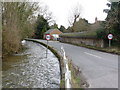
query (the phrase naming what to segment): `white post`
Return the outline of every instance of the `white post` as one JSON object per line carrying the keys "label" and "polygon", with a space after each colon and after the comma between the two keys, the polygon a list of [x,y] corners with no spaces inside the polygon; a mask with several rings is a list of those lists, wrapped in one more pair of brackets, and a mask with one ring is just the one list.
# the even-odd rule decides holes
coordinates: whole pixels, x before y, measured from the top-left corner
{"label": "white post", "polygon": [[63,47],[61,47],[61,48],[63,52],[64,63],[65,67],[64,65],[65,69],[65,86],[66,90],[70,89],[71,87],[70,83],[71,75],[71,71],[69,71],[68,62],[67,57],[66,59],[65,51]]}

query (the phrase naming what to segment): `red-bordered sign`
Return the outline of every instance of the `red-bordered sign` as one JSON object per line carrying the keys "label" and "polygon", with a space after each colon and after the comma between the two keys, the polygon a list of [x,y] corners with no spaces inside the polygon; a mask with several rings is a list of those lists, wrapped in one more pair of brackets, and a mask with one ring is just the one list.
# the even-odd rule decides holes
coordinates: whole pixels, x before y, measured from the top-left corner
{"label": "red-bordered sign", "polygon": [[48,33],[46,36],[46,40],[50,40],[50,35]]}
{"label": "red-bordered sign", "polygon": [[113,39],[113,35],[112,34],[108,34],[108,39],[111,40]]}

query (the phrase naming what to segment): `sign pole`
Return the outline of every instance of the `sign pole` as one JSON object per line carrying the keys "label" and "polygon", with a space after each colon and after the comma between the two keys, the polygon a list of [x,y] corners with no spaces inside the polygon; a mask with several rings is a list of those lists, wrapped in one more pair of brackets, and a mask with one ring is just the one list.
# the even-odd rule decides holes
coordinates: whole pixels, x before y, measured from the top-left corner
{"label": "sign pole", "polygon": [[111,40],[109,38],[109,49],[111,46]]}
{"label": "sign pole", "polygon": [[48,40],[50,40],[50,35],[48,34],[46,35],[47,45],[46,53],[46,57],[47,59],[48,49]]}
{"label": "sign pole", "polygon": [[47,46],[46,53],[46,57],[47,59],[48,47],[48,39],[47,42]]}

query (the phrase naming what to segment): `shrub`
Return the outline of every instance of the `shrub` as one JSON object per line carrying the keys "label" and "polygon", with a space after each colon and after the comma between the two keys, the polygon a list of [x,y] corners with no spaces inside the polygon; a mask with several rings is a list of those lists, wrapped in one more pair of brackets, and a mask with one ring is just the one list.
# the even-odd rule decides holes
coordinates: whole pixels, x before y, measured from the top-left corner
{"label": "shrub", "polygon": [[107,34],[105,30],[106,29],[100,29],[96,31],[97,35],[97,38],[102,39],[106,39]]}

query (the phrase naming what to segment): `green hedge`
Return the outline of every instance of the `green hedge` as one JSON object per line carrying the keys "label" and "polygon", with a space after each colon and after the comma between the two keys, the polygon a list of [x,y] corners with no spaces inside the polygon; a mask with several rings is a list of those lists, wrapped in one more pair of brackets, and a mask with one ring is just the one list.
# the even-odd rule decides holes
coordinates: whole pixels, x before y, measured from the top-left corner
{"label": "green hedge", "polygon": [[97,34],[96,31],[88,31],[86,32],[82,32],[70,33],[64,33],[59,36],[62,37],[67,37],[70,38],[68,37],[77,38],[97,38]]}

